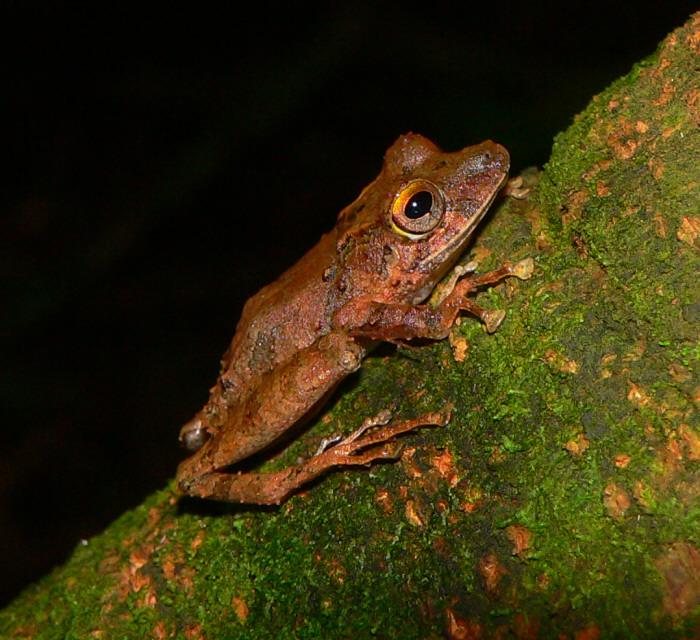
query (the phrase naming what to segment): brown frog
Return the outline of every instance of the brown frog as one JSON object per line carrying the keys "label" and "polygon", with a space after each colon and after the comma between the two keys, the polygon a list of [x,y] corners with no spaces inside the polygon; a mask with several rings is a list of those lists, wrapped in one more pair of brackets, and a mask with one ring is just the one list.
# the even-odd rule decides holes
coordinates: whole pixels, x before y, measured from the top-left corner
{"label": "brown frog", "polygon": [[441,339],[447,335],[461,309],[478,316],[492,332],[503,317],[480,308],[467,295],[475,288],[512,275],[526,279],[532,270],[532,260],[505,266],[491,273],[461,278],[437,306],[423,303],[439,281],[456,261],[477,225],[508,178],[509,156],[506,149],[490,140],[454,153],[445,153],[421,135],[409,134],[400,137],[388,150],[381,173],[338,218],[336,226],[296,264],[246,302],[231,345],[223,357],[221,373],[206,405],[180,432],[181,443],[196,453],[178,465],[177,478],[179,491],[194,496],[241,503],[279,504],[304,484],[336,466],[365,465],[379,459],[394,459],[401,455],[393,437],[428,424],[447,424],[449,410],[392,424],[387,410],[341,441],[326,447],[310,458],[276,473],[229,472],[228,468],[269,446],[321,405],[342,380],[358,369],[367,352],[380,341],[401,342],[417,338]]}

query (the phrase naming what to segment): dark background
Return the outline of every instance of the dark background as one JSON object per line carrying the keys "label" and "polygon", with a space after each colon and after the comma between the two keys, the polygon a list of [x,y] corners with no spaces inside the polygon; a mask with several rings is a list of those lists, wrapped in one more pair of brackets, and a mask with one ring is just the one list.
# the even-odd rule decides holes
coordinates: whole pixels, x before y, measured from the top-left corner
{"label": "dark background", "polygon": [[230,2],[168,3],[7,2],[0,4],[0,34],[3,44],[2,148],[5,168],[0,172],[0,379],[0,604],[67,557],[73,547],[168,481],[183,453],[177,448],[177,430],[205,401],[245,299],[303,254],[379,171],[384,151],[400,133],[416,130],[450,151],[491,137],[511,149],[514,171],[546,162],[552,139],[595,94],[655,50],[657,44],[695,9],[694,2],[431,3],[368,2],[256,3],[251,18],[234,12]]}

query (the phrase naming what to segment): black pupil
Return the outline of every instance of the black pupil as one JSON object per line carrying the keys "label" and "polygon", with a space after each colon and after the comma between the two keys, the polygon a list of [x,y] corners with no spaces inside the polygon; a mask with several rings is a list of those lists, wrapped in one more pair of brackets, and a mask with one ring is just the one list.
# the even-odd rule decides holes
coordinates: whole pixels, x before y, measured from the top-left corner
{"label": "black pupil", "polygon": [[433,201],[432,193],[426,191],[420,191],[411,197],[406,205],[404,213],[408,219],[417,219],[422,217],[431,212]]}

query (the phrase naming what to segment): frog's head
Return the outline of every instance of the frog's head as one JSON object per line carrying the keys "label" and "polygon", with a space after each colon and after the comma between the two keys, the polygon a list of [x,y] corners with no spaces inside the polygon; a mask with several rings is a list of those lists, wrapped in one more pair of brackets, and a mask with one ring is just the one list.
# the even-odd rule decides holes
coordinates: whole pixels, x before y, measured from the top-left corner
{"label": "frog's head", "polygon": [[352,270],[358,293],[363,291],[378,299],[419,303],[427,297],[436,283],[457,260],[473,232],[507,179],[509,166],[509,155],[506,148],[489,140],[453,153],[444,153],[430,141],[418,134],[407,134],[399,138],[388,150],[382,170],[377,179],[365,189],[357,200],[340,214],[338,246],[346,266]]}

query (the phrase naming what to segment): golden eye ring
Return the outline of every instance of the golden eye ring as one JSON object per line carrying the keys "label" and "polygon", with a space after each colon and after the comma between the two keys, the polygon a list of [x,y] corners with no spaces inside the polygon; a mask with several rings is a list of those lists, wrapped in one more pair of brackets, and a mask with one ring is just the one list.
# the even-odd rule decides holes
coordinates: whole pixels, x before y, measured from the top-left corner
{"label": "golden eye ring", "polygon": [[413,235],[424,235],[434,230],[440,223],[444,215],[444,198],[438,187],[427,180],[417,179],[403,186],[394,199],[391,208],[392,223],[402,232]]}

